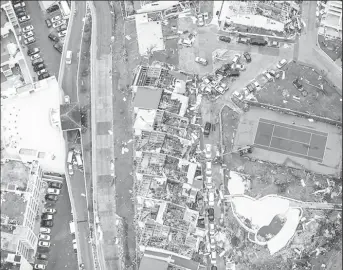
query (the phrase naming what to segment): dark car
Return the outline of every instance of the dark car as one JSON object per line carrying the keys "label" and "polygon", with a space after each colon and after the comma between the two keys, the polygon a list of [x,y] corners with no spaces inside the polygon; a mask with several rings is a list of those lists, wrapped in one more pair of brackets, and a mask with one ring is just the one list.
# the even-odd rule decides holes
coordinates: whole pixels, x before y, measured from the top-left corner
{"label": "dark car", "polygon": [[46,227],[53,227],[54,224],[52,220],[44,220],[42,221],[41,222],[41,226]]}
{"label": "dark car", "polygon": [[34,71],[36,72],[45,68],[46,68],[45,64],[39,64],[35,66],[34,67]]}
{"label": "dark car", "polygon": [[59,9],[59,6],[58,5],[54,5],[50,7],[46,10],[48,11],[46,12],[51,13]]}
{"label": "dark car", "polygon": [[19,12],[25,12],[26,11],[25,8],[21,7],[16,7],[18,8],[14,8],[15,13],[17,14]]}
{"label": "dark car", "polygon": [[243,55],[248,63],[250,63],[252,59],[251,60],[251,56],[249,52],[244,52]]}
{"label": "dark car", "polygon": [[44,73],[38,76],[38,80],[42,80],[47,78],[51,76],[50,75],[49,73]]}
{"label": "dark car", "polygon": [[219,39],[221,41],[229,43],[231,42],[231,38],[229,37],[224,36],[220,36]]}
{"label": "dark car", "polygon": [[294,87],[299,91],[301,92],[303,89],[303,85],[300,83],[298,78],[296,78],[293,82]]}
{"label": "dark car", "polygon": [[16,13],[17,17],[23,17],[27,15],[26,12],[22,11]]}
{"label": "dark car", "polygon": [[62,25],[56,28],[56,31],[59,32],[63,31],[67,29],[67,25],[65,24]]}
{"label": "dark car", "polygon": [[48,260],[48,255],[40,253],[38,253],[37,258],[39,260]]}
{"label": "dark car", "polygon": [[207,122],[205,124],[204,131],[204,135],[207,136],[210,134],[211,128],[211,123]]}
{"label": "dark car", "polygon": [[217,266],[213,265],[211,266],[211,270],[217,270]]}
{"label": "dark car", "polygon": [[59,43],[55,43],[57,44],[53,44],[55,45],[53,46],[58,52],[62,53],[63,47],[63,45]]}
{"label": "dark car", "polygon": [[57,201],[58,200],[58,196],[57,195],[47,194],[45,197],[46,200],[51,201]]}
{"label": "dark car", "polygon": [[46,19],[45,21],[48,28],[52,27],[52,23],[50,19]]}
{"label": "dark car", "polygon": [[40,52],[40,49],[38,48],[32,48],[28,50],[27,53],[30,57],[31,56]]}
{"label": "dark car", "polygon": [[51,182],[49,185],[50,188],[56,188],[61,189],[63,185],[62,183],[55,182]]}
{"label": "dark car", "polygon": [[52,33],[51,32],[48,36],[49,39],[53,41],[58,42],[59,40],[59,38],[55,35]]}
{"label": "dark car", "polygon": [[213,208],[209,208],[208,211],[208,217],[209,221],[214,221],[214,209]]}
{"label": "dark car", "polygon": [[267,45],[268,42],[266,40],[262,38],[251,38],[250,43],[250,44],[254,45],[263,46]]}
{"label": "dark car", "polygon": [[12,0],[12,5],[13,5],[23,2],[21,0]]}
{"label": "dark car", "polygon": [[44,60],[41,58],[39,58],[32,61],[32,66],[35,66],[39,64],[44,63]]}
{"label": "dark car", "polygon": [[239,70],[233,70],[229,72],[229,76],[232,77],[239,77],[240,75],[240,74]]}

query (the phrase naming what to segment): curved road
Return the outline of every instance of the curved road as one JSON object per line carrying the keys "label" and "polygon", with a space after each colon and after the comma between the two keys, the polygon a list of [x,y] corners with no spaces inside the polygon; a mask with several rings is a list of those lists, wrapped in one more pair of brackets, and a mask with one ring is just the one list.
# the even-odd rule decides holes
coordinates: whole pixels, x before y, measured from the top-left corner
{"label": "curved road", "polygon": [[[82,34],[84,22],[84,18],[86,13],[86,1],[73,1],[73,5],[75,5],[75,11],[70,27],[72,28],[68,30],[65,47],[62,56],[59,80],[59,82],[63,90],[65,95],[69,95],[71,102],[79,102],[78,95],[78,89],[77,85],[78,81],[79,53],[82,40]],[[88,241],[89,231],[88,211],[87,201],[84,195],[87,194],[85,186],[85,181],[84,174],[79,171],[74,171],[74,175],[70,177],[69,185],[70,197],[74,214],[74,220],[77,231],[78,253],[78,258],[80,262],[84,263],[85,269],[94,269],[94,265],[92,247]],[[65,55],[68,50],[73,51],[72,62],[70,65],[65,64]]]}

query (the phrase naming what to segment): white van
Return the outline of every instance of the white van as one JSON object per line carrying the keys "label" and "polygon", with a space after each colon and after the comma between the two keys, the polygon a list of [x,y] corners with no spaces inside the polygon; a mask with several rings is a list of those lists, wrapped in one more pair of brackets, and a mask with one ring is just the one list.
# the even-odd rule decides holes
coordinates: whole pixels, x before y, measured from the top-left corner
{"label": "white van", "polygon": [[216,265],[216,252],[214,251],[212,252],[211,253],[211,263],[212,265]]}
{"label": "white van", "polygon": [[67,159],[67,163],[70,164],[72,163],[73,155],[74,151],[72,150],[71,149],[68,153]]}
{"label": "white van", "polygon": [[71,221],[69,224],[70,228],[70,232],[71,234],[75,234],[75,223]]}
{"label": "white van", "polygon": [[72,51],[67,51],[66,56],[66,64],[71,64],[72,58]]}

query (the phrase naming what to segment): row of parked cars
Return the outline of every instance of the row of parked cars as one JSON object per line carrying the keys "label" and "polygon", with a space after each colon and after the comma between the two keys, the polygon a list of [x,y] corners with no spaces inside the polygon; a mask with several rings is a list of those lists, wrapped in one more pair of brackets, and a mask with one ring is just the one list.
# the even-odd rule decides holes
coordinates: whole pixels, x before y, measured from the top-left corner
{"label": "row of parked cars", "polygon": [[66,36],[67,30],[67,20],[63,19],[61,15],[56,15],[58,16],[55,16],[50,19],[46,19],[45,21],[48,28],[49,28],[53,27],[57,32],[57,34],[53,32],[51,32],[48,36],[48,38],[54,42],[55,42],[53,46],[58,52],[62,53],[63,48],[63,44],[61,41],[62,38]]}
{"label": "row of parked cars", "polygon": [[[47,253],[48,253],[51,245],[50,241],[51,239],[50,232],[51,234],[51,229],[54,225],[54,216],[57,212],[56,208],[50,207],[45,207],[43,211],[41,218],[41,225],[38,244],[38,252],[36,257],[37,261],[34,265],[34,269],[46,269],[48,257]],[[63,184],[59,182],[50,182],[47,190],[47,194],[45,196],[45,200],[48,202],[56,202],[58,199],[58,195],[60,195]]]}

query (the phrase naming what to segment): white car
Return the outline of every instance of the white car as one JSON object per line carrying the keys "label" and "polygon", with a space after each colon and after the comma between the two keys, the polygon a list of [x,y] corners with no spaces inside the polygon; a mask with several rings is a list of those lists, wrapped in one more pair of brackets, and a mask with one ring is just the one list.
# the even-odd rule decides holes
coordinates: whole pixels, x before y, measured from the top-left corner
{"label": "white car", "polygon": [[208,189],[212,189],[213,188],[212,177],[211,176],[207,176],[206,179],[206,188]]}
{"label": "white car", "polygon": [[206,159],[211,159],[212,155],[211,151],[212,147],[212,145],[210,144],[205,144],[205,155]]}
{"label": "white car", "polygon": [[212,174],[212,169],[211,171],[212,167],[212,162],[208,162],[210,161],[206,162],[206,175],[211,176]]}
{"label": "white car", "polygon": [[277,69],[278,67],[279,69],[286,65],[287,64],[287,60],[285,59],[283,59],[279,61],[277,65]]}
{"label": "white car", "polygon": [[54,218],[54,216],[50,214],[44,213],[42,216],[42,220],[48,221],[49,220],[53,220]]}
{"label": "white car", "polygon": [[44,241],[39,241],[38,244],[39,247],[50,247],[50,242]]}
{"label": "white car", "polygon": [[208,198],[209,207],[210,206],[214,206],[214,192],[209,192],[208,195],[209,200]]}
{"label": "white car", "polygon": [[206,13],[203,13],[203,16],[205,21],[209,19],[208,12],[204,12]]}
{"label": "white car", "polygon": [[51,22],[54,23],[58,21],[62,20],[62,17],[58,15],[59,16],[56,16],[52,18],[51,17]]}
{"label": "white car", "polygon": [[24,33],[34,30],[34,27],[31,25],[29,25],[27,26],[22,29],[23,33]]}
{"label": "white car", "polygon": [[64,96],[64,100],[66,104],[70,104],[70,96],[66,95]]}
{"label": "white car", "polygon": [[214,89],[221,94],[222,94],[226,91],[225,90],[223,87],[219,86],[218,86]]}
{"label": "white car", "polygon": [[50,240],[50,235],[44,234],[40,234],[39,236],[39,240],[43,240],[48,241]]}
{"label": "white car", "polygon": [[203,14],[199,14],[197,18],[198,18],[198,26],[204,26],[204,23]]}
{"label": "white car", "polygon": [[242,71],[246,70],[246,67],[244,65],[240,64],[234,64],[233,63],[232,68],[235,69]]}
{"label": "white car", "polygon": [[25,15],[27,16],[19,17],[18,19],[19,23],[22,23],[30,20],[31,19],[30,15]]}
{"label": "white car", "polygon": [[43,211],[43,213],[54,214],[58,211],[57,210],[53,208],[44,208]]}
{"label": "white car", "polygon": [[49,228],[41,227],[40,229],[40,233],[50,234],[51,233],[51,229]]}
{"label": "white car", "polygon": [[68,167],[68,171],[69,175],[73,175],[73,168],[72,164],[69,164]]}
{"label": "white car", "polygon": [[243,96],[240,92],[236,91],[233,92],[233,97],[234,95],[237,99],[242,100],[243,100],[244,97]]}
{"label": "white car", "polygon": [[67,30],[64,30],[60,32],[59,31],[58,35],[60,38],[65,36],[67,32]]}
{"label": "white car", "polygon": [[53,28],[57,28],[59,26],[63,24],[66,24],[66,20],[61,20],[63,21],[58,21],[54,23],[53,23],[52,27],[53,25]]}
{"label": "white car", "polygon": [[13,4],[13,8],[25,7],[27,5],[23,2],[19,3],[18,3],[14,5]]}
{"label": "white car", "polygon": [[210,238],[210,244],[211,250],[215,250],[216,246],[216,242],[215,241],[214,236],[211,235]]}
{"label": "white car", "polygon": [[41,57],[40,54],[35,54],[30,57],[31,61],[32,61]]}
{"label": "white car", "polygon": [[46,69],[42,69],[42,70],[37,71],[37,74],[38,76],[48,72]]}
{"label": "white car", "polygon": [[202,65],[206,66],[208,63],[209,62],[205,59],[200,57],[196,57],[195,59],[195,63],[196,62]]}
{"label": "white car", "polygon": [[27,39],[30,37],[34,36],[34,33],[31,31],[28,32],[24,34],[23,35],[24,38]]}
{"label": "white car", "polygon": [[42,264],[35,264],[34,267],[34,269],[43,270],[47,269],[46,268],[46,265]]}
{"label": "white car", "polygon": [[256,81],[254,81],[253,84],[256,88],[256,90],[260,90],[261,88],[258,82]]}
{"label": "white car", "polygon": [[215,233],[215,224],[213,223],[209,223],[209,231],[210,235],[214,235]]}
{"label": "white car", "polygon": [[211,263],[212,265],[216,265],[216,253],[214,250],[211,254]]}
{"label": "white car", "polygon": [[47,191],[48,194],[59,195],[60,193],[60,189],[48,188]]}

